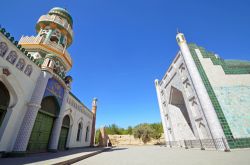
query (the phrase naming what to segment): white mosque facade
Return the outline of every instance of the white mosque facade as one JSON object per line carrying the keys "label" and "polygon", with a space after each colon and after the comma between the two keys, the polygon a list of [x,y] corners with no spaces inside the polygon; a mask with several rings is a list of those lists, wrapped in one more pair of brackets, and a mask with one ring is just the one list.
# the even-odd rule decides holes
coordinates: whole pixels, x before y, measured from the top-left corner
{"label": "white mosque facade", "polygon": [[87,108],[79,99],[70,92],[72,77],[66,75],[72,66],[72,61],[67,49],[71,44],[73,40],[73,21],[69,13],[65,9],[59,8],[52,8],[47,15],[41,16],[36,25],[37,36],[23,36],[18,43],[4,28],[0,29],[0,121],[0,150],[1,156],[10,153],[16,154],[50,151],[64,150],[70,148],[92,146],[95,129],[95,114],[97,106],[96,104],[97,100],[93,99],[92,111]]}
{"label": "white mosque facade", "polygon": [[[219,56],[200,47],[195,44],[188,44],[183,34],[178,33],[176,38],[180,49],[161,81],[155,79],[155,83],[160,111],[165,137],[167,144],[171,145],[171,142],[180,142],[211,139],[216,149],[221,150],[232,148],[241,148],[250,147],[250,71],[250,62],[246,61],[232,60],[222,60]],[[219,139],[223,139],[223,146]]]}

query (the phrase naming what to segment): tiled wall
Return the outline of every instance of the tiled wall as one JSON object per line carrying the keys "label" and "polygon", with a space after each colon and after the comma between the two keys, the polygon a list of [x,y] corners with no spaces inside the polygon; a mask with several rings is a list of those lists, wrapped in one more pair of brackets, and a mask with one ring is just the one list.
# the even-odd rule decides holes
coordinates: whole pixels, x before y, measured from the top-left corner
{"label": "tiled wall", "polygon": [[[197,45],[193,44],[189,44],[189,48],[198,70],[200,74],[214,107],[223,130],[230,148],[245,148],[250,147],[250,137],[245,137],[241,136],[240,138],[234,137],[232,132],[231,127],[234,121],[229,119],[229,122],[228,119],[227,119],[230,113],[227,113],[227,118],[225,114],[226,112],[223,107],[227,104],[222,105],[224,104],[219,102],[220,98],[217,97],[215,91],[213,90],[218,88],[212,87],[212,86],[202,65],[195,51],[195,49],[199,49],[201,51],[203,58],[208,58],[205,56],[203,56],[207,53],[204,48],[198,47]],[[230,73],[225,72],[224,67],[223,69],[225,74],[249,74],[248,69],[247,67],[246,70],[237,70],[237,73],[233,70],[231,68]],[[245,98],[249,97],[250,90],[247,91],[243,91],[249,96],[241,95],[243,94],[238,95],[241,101]],[[248,116],[248,122],[249,120],[249,113],[244,113],[244,115]],[[222,65],[220,64],[214,63],[213,59],[213,65]],[[238,128],[233,128],[234,130],[234,134],[237,134],[235,130]],[[237,109],[236,107],[236,111],[238,110],[240,106],[239,105]],[[231,101],[236,98],[230,98]],[[230,116],[234,116],[233,119],[235,119],[235,118],[234,114]],[[241,127],[240,126],[239,124],[238,126],[236,122],[237,127]],[[225,94],[224,96],[224,100],[227,100],[225,99]],[[245,130],[249,128],[248,126]],[[208,57],[211,59],[211,56]],[[250,106],[246,106],[246,107],[250,107]],[[240,118],[238,121],[240,122]],[[236,103],[235,106],[237,107]],[[248,101],[250,101],[249,98]],[[229,123],[230,121],[231,125]],[[230,109],[232,108],[231,106]]]}
{"label": "tiled wall", "polygon": [[250,137],[250,86],[232,86],[230,87],[220,87],[214,88],[214,91],[223,111],[234,138],[241,138]]}

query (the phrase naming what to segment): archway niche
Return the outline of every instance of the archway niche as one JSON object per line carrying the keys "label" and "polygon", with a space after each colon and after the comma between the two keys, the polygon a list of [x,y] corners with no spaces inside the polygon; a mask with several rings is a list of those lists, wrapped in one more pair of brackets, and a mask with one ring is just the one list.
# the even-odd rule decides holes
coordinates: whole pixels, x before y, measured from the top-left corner
{"label": "archway niche", "polygon": [[173,105],[180,109],[180,110],[182,114],[185,119],[186,122],[190,128],[193,134],[194,134],[193,128],[191,122],[186,106],[184,98],[182,92],[176,88],[172,86],[171,88],[170,101],[169,103],[172,105]]}
{"label": "archway niche", "polygon": [[7,112],[7,109],[9,105],[10,101],[10,95],[8,90],[6,86],[0,81],[0,99],[1,97],[0,102],[0,126],[1,128],[2,123]]}
{"label": "archway niche", "polygon": [[63,150],[67,149],[67,146],[66,145],[68,137],[70,125],[70,119],[69,115],[66,115],[63,119],[61,130],[58,144],[58,148],[59,150]]}
{"label": "archway niche", "polygon": [[58,116],[60,109],[60,107],[57,100],[54,96],[48,96],[42,99],[41,108],[38,112],[32,131],[29,141],[27,149],[30,152],[43,152],[48,150],[48,146],[50,139],[53,126],[55,118]]}

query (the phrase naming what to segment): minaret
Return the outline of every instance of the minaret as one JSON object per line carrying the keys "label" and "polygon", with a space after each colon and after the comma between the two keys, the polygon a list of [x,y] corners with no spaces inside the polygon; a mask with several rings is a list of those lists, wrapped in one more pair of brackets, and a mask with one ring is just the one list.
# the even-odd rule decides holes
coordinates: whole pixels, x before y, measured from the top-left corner
{"label": "minaret", "polygon": [[[202,80],[198,70],[195,63],[193,59],[187,43],[183,33],[177,33],[176,39],[181,51],[181,53],[186,64],[186,66],[188,70],[193,83],[194,89],[195,90],[201,104],[202,110],[205,117],[206,122],[207,121],[210,132],[213,139],[224,138],[226,138],[225,137],[224,133],[220,124],[216,113],[212,103],[208,94],[205,86]],[[224,149],[223,146],[217,146],[219,150],[220,149]]]}
{"label": "minaret", "polygon": [[[73,27],[73,22],[71,17],[69,13],[65,9],[56,7],[52,9],[45,15],[41,16],[36,25],[37,36],[24,36],[20,39],[19,44],[28,51],[28,56],[32,56],[39,64],[41,71],[39,76],[34,90],[30,100],[27,104],[27,109],[13,148],[13,151],[19,153],[23,153],[26,151],[29,140],[36,117],[38,112],[41,107],[41,104],[46,87],[49,80],[55,74],[61,77],[61,78],[65,83],[66,86],[63,101],[61,108],[65,110],[66,101],[68,93],[72,79],[73,78],[69,76],[65,77],[67,71],[71,69],[72,63],[70,56],[66,49],[71,45],[73,36],[72,25]],[[59,139],[60,129],[58,129],[57,134],[53,137],[59,137],[57,138],[53,138],[53,149],[57,149],[58,139]],[[60,122],[58,117],[55,122],[60,124],[57,124],[57,128],[61,128]]]}
{"label": "minaret", "polygon": [[94,139],[95,141],[95,131],[96,117],[97,103],[97,98],[94,98],[92,102],[92,111],[93,115],[92,126],[91,137],[91,141],[90,146],[94,146],[94,141],[95,143]]}
{"label": "minaret", "polygon": [[[41,69],[47,69],[46,65],[49,65],[54,68],[48,68],[50,72],[52,71],[62,77],[65,77],[67,71],[71,70],[72,65],[72,61],[70,55],[67,51],[67,48],[72,44],[73,38],[73,22],[72,18],[67,10],[59,7],[55,7],[49,11],[46,15],[42,15],[39,19],[36,24],[36,30],[37,36],[22,36],[19,42],[20,45],[28,51],[28,54],[38,61],[45,62]],[[53,64],[49,63],[53,60]]]}

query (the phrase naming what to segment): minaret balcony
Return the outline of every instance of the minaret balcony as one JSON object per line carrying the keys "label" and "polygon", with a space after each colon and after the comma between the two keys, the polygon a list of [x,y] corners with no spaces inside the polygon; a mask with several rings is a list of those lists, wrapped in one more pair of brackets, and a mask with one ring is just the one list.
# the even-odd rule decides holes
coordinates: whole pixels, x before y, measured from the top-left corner
{"label": "minaret balcony", "polygon": [[67,71],[71,68],[72,64],[72,60],[69,53],[68,52],[62,45],[56,43],[49,40],[44,40],[43,36],[22,36],[20,40],[19,39],[19,44],[23,47],[28,50],[41,49],[49,53],[57,55],[62,58],[65,62]]}
{"label": "minaret balcony", "polygon": [[57,24],[64,28],[64,29],[68,31],[72,38],[73,38],[73,31],[69,23],[64,19],[60,19],[59,16],[53,15],[42,15],[39,19],[37,23],[39,24],[41,22],[52,22]]}

